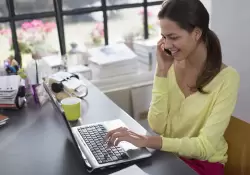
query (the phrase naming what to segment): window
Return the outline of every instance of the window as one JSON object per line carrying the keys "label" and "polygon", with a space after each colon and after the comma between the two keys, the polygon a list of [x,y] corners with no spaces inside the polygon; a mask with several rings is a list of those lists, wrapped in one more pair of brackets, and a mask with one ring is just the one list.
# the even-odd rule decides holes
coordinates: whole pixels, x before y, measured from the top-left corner
{"label": "window", "polygon": [[[9,0],[11,8],[14,3],[14,9],[9,9],[15,13],[9,16],[9,10],[6,5],[7,0],[1,0],[0,5],[0,27],[1,33],[5,33],[8,31],[8,36],[4,36],[1,34],[1,43],[8,42],[8,44],[2,44],[8,48],[1,47],[0,52],[5,52],[12,48],[12,32],[10,31],[15,29],[13,25],[9,25],[9,22],[15,22],[16,25],[17,41],[13,43],[20,43],[21,56],[31,51],[24,50],[30,47],[34,50],[34,44],[36,49],[46,51],[42,53],[56,52],[60,51],[63,54],[71,49],[71,43],[77,43],[79,46],[94,47],[118,41],[123,41],[128,34],[133,34],[138,39],[142,39],[146,37],[152,37],[158,33],[152,31],[151,21],[154,24],[152,28],[157,27],[157,20],[149,14],[148,20],[149,22],[148,28],[149,33],[144,34],[145,30],[144,20],[143,5],[144,0],[105,0],[108,7],[106,8],[101,8],[103,0],[57,0],[58,2],[62,2],[62,8],[55,12],[53,0]],[[108,22],[107,26],[108,38],[104,38],[105,33],[103,24],[105,11],[107,12]],[[160,5],[163,1],[149,0],[147,1],[155,3],[150,3],[148,9],[152,8],[154,12],[153,6]],[[37,45],[36,41],[40,36],[44,36],[42,44]],[[64,30],[64,36],[62,32],[58,35],[57,31],[62,31],[62,27]],[[55,18],[59,18],[57,20],[59,26],[56,26],[55,22]],[[30,41],[24,41],[27,36]],[[18,56],[16,61],[21,61]],[[31,20],[35,18],[40,19],[41,20]],[[5,22],[8,21],[7,23],[1,24],[1,22]],[[42,29],[37,29],[42,26],[44,27]],[[35,35],[34,37],[30,37],[29,35]],[[34,28],[30,27],[35,24]],[[64,23],[60,22],[64,19]],[[40,30],[40,33],[36,31]]]}
{"label": "window", "polygon": [[126,4],[141,3],[144,1],[142,0],[106,0],[106,4],[109,6],[116,5]]}
{"label": "window", "polygon": [[58,33],[57,34],[55,19],[53,18],[44,18],[46,19],[25,20],[16,22],[17,32],[19,47],[22,57],[22,65],[25,67],[31,58],[31,51],[38,52],[41,56],[59,52],[59,48]]}
{"label": "window", "polygon": [[159,21],[157,16],[159,11],[161,7],[161,5],[155,5],[157,6],[152,6],[148,7],[148,26],[149,38],[159,37],[160,35],[160,30]]}
{"label": "window", "polygon": [[14,0],[15,12],[17,14],[32,13],[43,12],[50,11],[54,11],[54,9],[53,0]]}
{"label": "window", "polygon": [[201,1],[206,8],[210,15],[211,15],[212,9],[212,0],[201,0]]}
{"label": "window", "polygon": [[1,0],[0,3],[0,17],[4,17],[8,16],[8,10],[6,5],[6,1]]}
{"label": "window", "polygon": [[0,68],[2,65],[4,60],[8,58],[10,55],[11,54],[10,45],[12,41],[11,40],[11,31],[9,25],[9,23],[0,23],[0,46],[1,44],[0,51],[0,56],[1,54],[0,61]]}
{"label": "window", "polygon": [[63,10],[66,10],[78,8],[96,7],[99,6],[100,8],[101,4],[101,0],[63,0]]}
{"label": "window", "polygon": [[117,12],[115,16],[109,16],[108,23],[108,29],[109,43],[112,43],[122,41],[126,35],[128,35],[132,34],[138,38],[143,38],[144,36],[143,23],[143,15],[141,15],[141,13],[143,10],[143,8],[133,8],[129,9],[117,10]]}
{"label": "window", "polygon": [[102,12],[93,12],[93,13],[81,15],[67,16],[64,17],[64,22],[65,26],[64,27],[65,32],[66,47],[69,52],[70,48],[70,44],[74,42],[78,44],[79,47],[87,46],[89,49],[89,47],[93,47],[101,45],[104,45],[104,32],[102,19]]}

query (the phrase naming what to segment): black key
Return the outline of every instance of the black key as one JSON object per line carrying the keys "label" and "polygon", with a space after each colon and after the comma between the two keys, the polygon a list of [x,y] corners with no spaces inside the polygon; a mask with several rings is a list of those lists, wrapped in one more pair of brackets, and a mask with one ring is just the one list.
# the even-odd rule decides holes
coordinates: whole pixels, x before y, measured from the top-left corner
{"label": "black key", "polygon": [[115,156],[110,157],[113,158],[111,159],[115,161],[119,159]]}
{"label": "black key", "polygon": [[109,162],[113,161],[112,158],[108,158],[107,161]]}

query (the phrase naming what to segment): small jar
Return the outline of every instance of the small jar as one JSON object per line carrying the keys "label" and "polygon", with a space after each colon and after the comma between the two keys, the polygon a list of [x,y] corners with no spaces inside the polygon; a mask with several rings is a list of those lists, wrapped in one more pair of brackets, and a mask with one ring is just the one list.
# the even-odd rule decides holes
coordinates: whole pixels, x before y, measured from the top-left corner
{"label": "small jar", "polygon": [[68,66],[75,66],[80,64],[86,66],[88,66],[89,62],[88,64],[89,55],[87,51],[87,49],[83,50],[80,50],[77,44],[78,43],[72,43],[71,45],[71,49],[68,54]]}

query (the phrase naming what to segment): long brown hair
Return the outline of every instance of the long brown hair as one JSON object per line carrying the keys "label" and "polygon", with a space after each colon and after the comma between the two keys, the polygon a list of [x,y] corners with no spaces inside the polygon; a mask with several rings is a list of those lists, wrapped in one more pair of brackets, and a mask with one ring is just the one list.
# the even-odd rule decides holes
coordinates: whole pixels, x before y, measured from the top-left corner
{"label": "long brown hair", "polygon": [[202,3],[198,0],[168,0],[163,2],[162,7],[158,14],[158,18],[161,19],[167,18],[175,22],[183,29],[191,33],[195,27],[198,27],[202,30],[202,34],[201,38],[207,47],[207,57],[206,62],[203,69],[200,73],[197,79],[195,89],[202,93],[207,93],[203,89],[220,71],[222,63],[222,58],[221,47],[220,42],[217,36],[213,31],[209,29],[209,16],[208,12]]}

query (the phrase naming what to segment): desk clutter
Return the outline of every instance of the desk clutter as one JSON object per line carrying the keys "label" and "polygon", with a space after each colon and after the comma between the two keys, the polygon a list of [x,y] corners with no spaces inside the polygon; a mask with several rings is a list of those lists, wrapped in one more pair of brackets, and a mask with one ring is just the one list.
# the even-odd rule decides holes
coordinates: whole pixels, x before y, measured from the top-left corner
{"label": "desk clutter", "polygon": [[0,108],[8,108],[19,109],[23,107],[25,103],[25,83],[23,79],[18,75],[12,75],[8,76],[0,76]]}
{"label": "desk clutter", "polygon": [[58,72],[48,77],[48,82],[49,86],[54,93],[59,93],[64,92],[68,94],[70,96],[72,96],[80,98],[84,98],[88,94],[88,90],[85,84],[80,80],[78,75],[72,73],[66,72]]}

